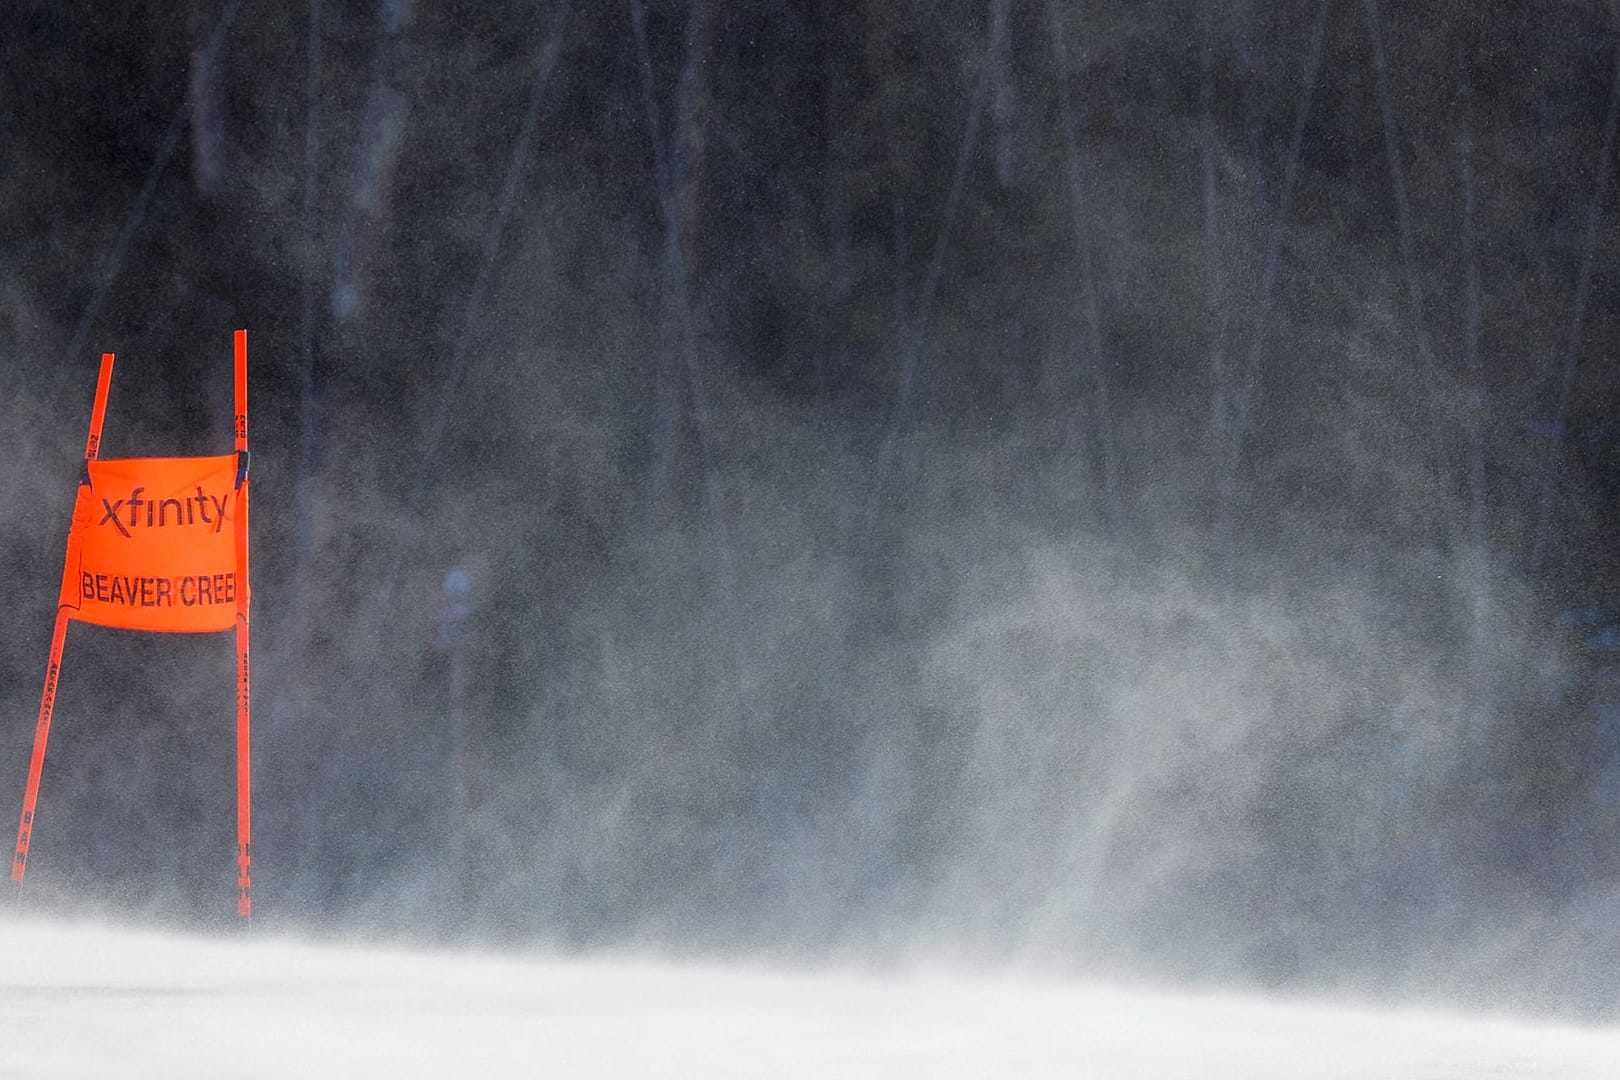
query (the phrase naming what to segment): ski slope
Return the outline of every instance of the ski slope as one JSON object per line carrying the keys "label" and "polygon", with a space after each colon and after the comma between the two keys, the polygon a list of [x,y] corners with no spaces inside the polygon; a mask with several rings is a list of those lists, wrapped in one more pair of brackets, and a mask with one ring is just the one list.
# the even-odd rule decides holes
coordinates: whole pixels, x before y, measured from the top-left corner
{"label": "ski slope", "polygon": [[248,939],[212,940],[43,923],[0,922],[0,1077],[20,1078],[189,1077],[831,1077],[846,1078],[1089,1077],[1140,1080],[1356,1078],[1437,1080],[1620,1077],[1620,1031],[1410,1012],[1389,1012],[1218,996],[1180,996],[1079,985],[917,976],[887,979],[621,962],[418,954]]}

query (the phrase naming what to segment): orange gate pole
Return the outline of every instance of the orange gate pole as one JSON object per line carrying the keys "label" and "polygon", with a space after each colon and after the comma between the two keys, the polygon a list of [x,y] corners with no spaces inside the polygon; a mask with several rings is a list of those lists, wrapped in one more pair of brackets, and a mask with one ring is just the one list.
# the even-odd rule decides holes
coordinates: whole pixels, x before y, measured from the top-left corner
{"label": "orange gate pole", "polygon": [[[12,880],[21,884],[25,874],[45,753],[56,693],[68,619],[68,609],[60,604],[57,611],[41,703],[36,728],[11,872]],[[86,463],[97,458],[115,354],[103,353],[101,362],[85,453]],[[79,539],[76,529],[69,528],[66,561],[71,564]],[[89,484],[88,463],[80,483]]]}
{"label": "orange gate pole", "polygon": [[249,506],[247,416],[247,330],[237,329],[234,336],[235,394],[235,448],[237,455],[237,510],[235,522],[236,562],[237,722],[238,916],[251,921],[252,903],[251,860],[251,784],[250,717],[248,513]]}

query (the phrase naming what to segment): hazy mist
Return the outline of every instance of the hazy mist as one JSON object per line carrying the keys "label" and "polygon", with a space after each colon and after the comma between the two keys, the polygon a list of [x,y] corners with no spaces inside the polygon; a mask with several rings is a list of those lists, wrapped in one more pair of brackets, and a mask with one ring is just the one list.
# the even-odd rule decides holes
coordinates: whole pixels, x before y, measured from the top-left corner
{"label": "hazy mist", "polygon": [[[118,353],[102,456],[225,452],[230,431],[230,330],[249,328],[254,487],[255,923],[302,933],[865,964],[934,963],[1467,1001],[1614,1016],[1620,905],[1620,582],[1610,550],[1617,500],[1615,131],[1620,19],[1610,4],[1206,5],[982,2],[743,5],[680,2],[296,5],[20,4],[0,21],[0,601],[0,793],[21,793],[98,353]],[[72,626],[22,908],[224,929],[233,893],[232,655],[226,641]]]}

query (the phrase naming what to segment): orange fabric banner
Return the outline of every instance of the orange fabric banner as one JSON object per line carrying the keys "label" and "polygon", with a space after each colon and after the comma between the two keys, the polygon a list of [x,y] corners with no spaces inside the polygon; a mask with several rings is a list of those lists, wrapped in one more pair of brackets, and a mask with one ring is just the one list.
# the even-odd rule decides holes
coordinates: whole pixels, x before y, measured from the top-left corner
{"label": "orange fabric banner", "polygon": [[79,485],[59,601],[70,618],[110,627],[163,632],[207,632],[231,629],[248,606],[248,577],[239,561],[238,538],[246,535],[246,484],[238,485],[238,458],[235,454],[208,457],[87,460],[89,483]]}
{"label": "orange fabric banner", "polygon": [[235,628],[237,649],[237,779],[238,915],[251,919],[252,887],[249,636],[249,461],[247,437],[247,331],[239,329],[234,334],[235,453],[216,457],[97,459],[115,356],[103,353],[85,453],[85,463],[68,537],[59,601],[11,870],[12,879],[21,884],[28,865],[45,754],[51,724],[68,621],[73,619],[116,628],[165,632],[214,632]]}

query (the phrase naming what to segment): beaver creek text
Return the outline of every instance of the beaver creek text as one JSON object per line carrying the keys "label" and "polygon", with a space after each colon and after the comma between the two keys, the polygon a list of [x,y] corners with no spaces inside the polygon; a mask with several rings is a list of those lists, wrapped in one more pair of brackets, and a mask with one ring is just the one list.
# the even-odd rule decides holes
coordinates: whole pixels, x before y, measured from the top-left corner
{"label": "beaver creek text", "polygon": [[234,573],[191,575],[176,577],[127,576],[81,573],[81,596],[83,600],[137,607],[160,607],[234,604],[236,599],[236,577]]}

